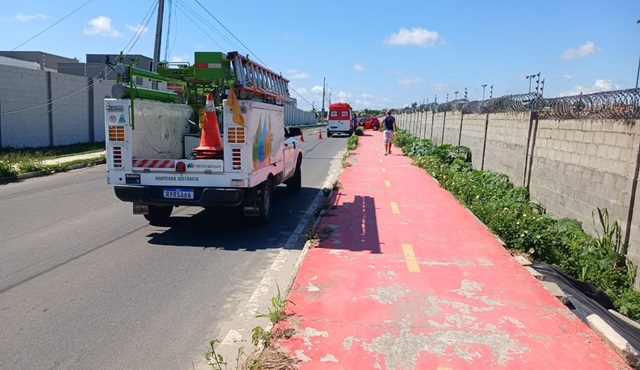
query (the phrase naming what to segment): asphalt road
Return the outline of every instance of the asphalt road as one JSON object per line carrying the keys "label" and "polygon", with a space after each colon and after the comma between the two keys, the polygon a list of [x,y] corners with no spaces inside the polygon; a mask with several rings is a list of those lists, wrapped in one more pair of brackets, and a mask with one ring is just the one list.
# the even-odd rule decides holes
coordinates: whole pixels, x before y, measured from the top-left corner
{"label": "asphalt road", "polygon": [[203,355],[211,338],[224,340],[227,350],[248,343],[247,333],[255,324],[255,312],[266,312],[277,287],[286,288],[303,254],[304,223],[312,219],[313,203],[320,200],[319,192],[340,172],[340,161],[346,146],[346,138],[318,139],[307,134],[304,144],[303,189],[298,195],[289,195],[283,185],[276,189],[273,221],[262,227],[247,226],[241,219],[188,206],[174,210],[170,227],[153,227],[141,216],[131,214],[131,204],[119,202],[106,182],[104,165],[0,186],[0,349],[0,369],[206,369]]}

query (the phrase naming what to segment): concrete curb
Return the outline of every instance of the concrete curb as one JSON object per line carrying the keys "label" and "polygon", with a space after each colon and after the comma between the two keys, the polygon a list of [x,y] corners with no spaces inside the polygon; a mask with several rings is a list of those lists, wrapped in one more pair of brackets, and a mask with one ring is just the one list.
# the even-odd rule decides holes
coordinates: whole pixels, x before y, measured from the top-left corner
{"label": "concrete curb", "polygon": [[625,362],[635,369],[640,369],[640,355],[636,349],[624,338],[619,334],[599,316],[595,314],[592,314],[587,317],[587,321],[592,330],[598,334],[602,340],[608,344]]}

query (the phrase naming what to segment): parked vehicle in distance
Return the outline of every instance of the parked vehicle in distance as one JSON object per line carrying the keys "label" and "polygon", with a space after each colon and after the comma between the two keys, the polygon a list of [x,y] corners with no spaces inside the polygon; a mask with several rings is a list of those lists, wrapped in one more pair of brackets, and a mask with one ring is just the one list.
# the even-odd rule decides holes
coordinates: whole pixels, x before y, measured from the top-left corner
{"label": "parked vehicle in distance", "polygon": [[350,136],[354,133],[356,121],[355,116],[351,107],[348,103],[332,103],[329,107],[327,130],[327,137],[330,137],[336,134],[345,134]]}
{"label": "parked vehicle in distance", "polygon": [[365,117],[360,119],[360,125],[364,127],[364,129],[371,129],[377,131],[380,127],[380,123],[378,118],[374,117]]}

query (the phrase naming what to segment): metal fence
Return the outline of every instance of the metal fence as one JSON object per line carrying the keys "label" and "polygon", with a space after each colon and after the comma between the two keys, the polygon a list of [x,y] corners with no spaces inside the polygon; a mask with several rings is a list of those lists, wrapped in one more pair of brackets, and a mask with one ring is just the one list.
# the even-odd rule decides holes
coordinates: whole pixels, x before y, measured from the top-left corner
{"label": "metal fence", "polygon": [[540,118],[561,119],[593,118],[610,119],[640,119],[640,89],[629,89],[551,98],[545,98],[537,92],[522,94],[510,95],[479,101],[469,101],[465,98],[440,104],[432,103],[397,110],[402,113],[423,112],[444,112],[459,111],[465,114],[471,114],[536,111],[540,113]]}

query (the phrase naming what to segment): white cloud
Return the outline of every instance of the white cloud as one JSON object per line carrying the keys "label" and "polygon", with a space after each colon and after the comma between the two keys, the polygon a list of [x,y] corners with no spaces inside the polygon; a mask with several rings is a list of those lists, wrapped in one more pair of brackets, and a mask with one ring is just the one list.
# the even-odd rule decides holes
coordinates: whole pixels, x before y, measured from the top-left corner
{"label": "white cloud", "polygon": [[319,93],[321,94],[323,90],[323,87],[318,85],[316,85],[312,87],[310,91],[315,93]]}
{"label": "white cloud", "polygon": [[423,81],[423,78],[419,77],[409,77],[411,78],[407,78],[399,80],[397,82],[399,85],[405,88],[407,88],[411,86],[419,83]]}
{"label": "white cloud", "polygon": [[355,64],[354,66],[354,70],[357,72],[366,72],[367,70],[363,65],[359,64]]}
{"label": "white cloud", "polygon": [[289,69],[286,71],[286,75],[285,77],[290,80],[295,80],[308,79],[312,76],[302,71],[295,69]]}
{"label": "white cloud", "polygon": [[619,90],[621,87],[617,84],[612,81],[613,80],[596,79],[594,85],[590,86],[583,86],[579,85],[574,87],[572,90],[560,93],[559,96],[569,96],[583,94],[587,94],[605,91]]}
{"label": "white cloud", "polygon": [[346,102],[350,100],[352,96],[352,94],[347,92],[341,91],[336,94],[336,95],[339,102]]}
{"label": "white cloud", "polygon": [[384,41],[386,43],[392,45],[399,45],[406,46],[404,45],[417,46],[434,46],[440,37],[437,31],[430,31],[424,28],[413,28],[409,30],[405,28],[401,28],[398,32],[393,34]]}
{"label": "white cloud", "polygon": [[92,19],[88,22],[92,27],[84,30],[84,34],[88,36],[92,36],[96,35],[100,36],[117,37],[123,36],[122,34],[114,28],[112,26],[112,20],[109,18],[104,16],[100,16]]}
{"label": "white cloud", "polygon": [[366,93],[362,93],[360,96],[364,99],[370,99],[374,97],[373,95]]}
{"label": "white cloud", "polygon": [[141,25],[134,26],[126,24],[125,27],[129,30],[134,33],[137,33],[143,35],[148,31],[148,27]]}
{"label": "white cloud", "polygon": [[18,13],[14,18],[19,21],[26,22],[34,20],[43,20],[48,18],[48,16],[41,13],[32,14],[28,14]]}
{"label": "white cloud", "polygon": [[433,83],[432,85],[431,83],[431,88],[435,91],[444,91],[453,90],[447,84],[443,83]]}
{"label": "white cloud", "polygon": [[598,51],[594,43],[590,41],[585,42],[587,43],[581,45],[576,49],[568,49],[560,56],[564,59],[570,60],[573,59],[586,57]]}
{"label": "white cloud", "polygon": [[569,81],[573,79],[573,76],[569,74],[565,74],[564,76],[563,74],[563,78],[565,81]]}

